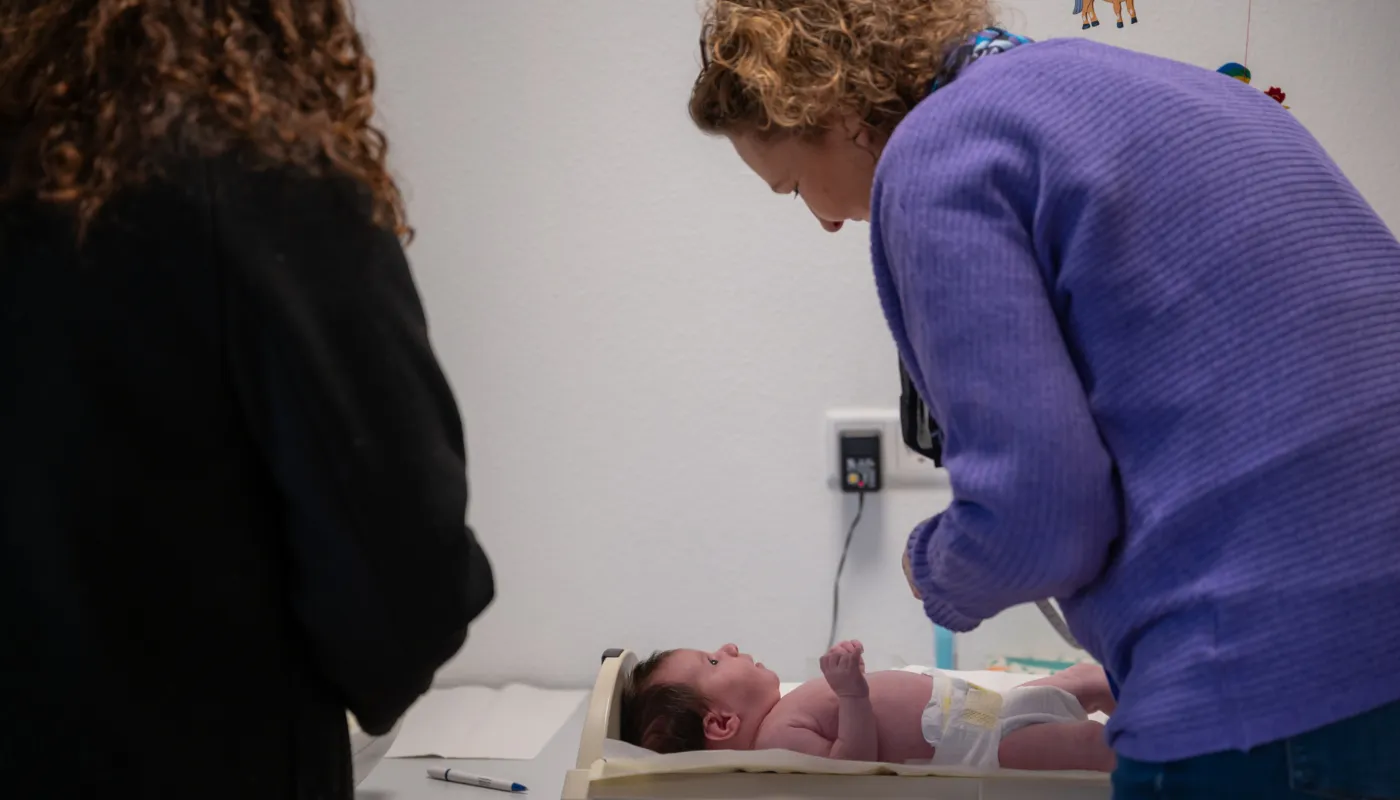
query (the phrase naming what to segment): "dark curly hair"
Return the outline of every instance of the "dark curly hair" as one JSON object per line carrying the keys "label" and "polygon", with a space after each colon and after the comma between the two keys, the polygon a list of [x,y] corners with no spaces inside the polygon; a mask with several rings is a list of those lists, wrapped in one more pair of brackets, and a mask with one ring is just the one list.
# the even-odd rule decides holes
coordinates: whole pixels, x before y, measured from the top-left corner
{"label": "dark curly hair", "polygon": [[116,192],[160,176],[175,159],[248,152],[256,167],[293,166],[313,175],[340,174],[361,183],[373,201],[374,221],[406,238],[411,236],[400,191],[386,168],[387,139],[372,125],[375,72],[355,25],[349,0],[5,0],[0,5],[0,156],[3,160],[0,200],[29,198],[73,210],[82,231]]}
{"label": "dark curly hair", "polygon": [[654,682],[654,673],[675,651],[660,651],[641,662],[626,679],[621,696],[621,736],[624,741],[660,753],[673,753],[707,749],[703,718],[709,709],[707,700],[697,691],[687,685]]}

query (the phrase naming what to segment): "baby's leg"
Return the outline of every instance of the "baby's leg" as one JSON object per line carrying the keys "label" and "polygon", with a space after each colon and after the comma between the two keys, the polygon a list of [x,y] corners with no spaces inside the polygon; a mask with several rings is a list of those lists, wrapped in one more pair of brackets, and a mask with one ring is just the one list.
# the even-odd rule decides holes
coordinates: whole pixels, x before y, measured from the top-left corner
{"label": "baby's leg", "polygon": [[1080,664],[1056,674],[1023,684],[1027,686],[1047,685],[1056,687],[1068,692],[1076,698],[1088,714],[1099,712],[1112,714],[1116,705],[1103,668],[1094,664]]}
{"label": "baby's leg", "polygon": [[998,759],[1001,767],[1009,769],[1030,770],[1085,770],[1112,772],[1116,765],[1116,757],[1105,741],[1103,726],[1096,721],[1034,724],[1005,735],[999,744]]}

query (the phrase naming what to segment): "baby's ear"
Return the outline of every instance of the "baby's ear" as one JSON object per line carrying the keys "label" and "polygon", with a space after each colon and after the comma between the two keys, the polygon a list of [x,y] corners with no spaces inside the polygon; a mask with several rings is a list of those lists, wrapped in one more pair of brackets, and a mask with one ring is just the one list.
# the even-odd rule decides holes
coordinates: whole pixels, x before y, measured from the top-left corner
{"label": "baby's ear", "polygon": [[705,713],[703,722],[704,732],[708,743],[712,745],[721,745],[736,736],[739,732],[741,721],[738,715],[728,711],[710,710]]}

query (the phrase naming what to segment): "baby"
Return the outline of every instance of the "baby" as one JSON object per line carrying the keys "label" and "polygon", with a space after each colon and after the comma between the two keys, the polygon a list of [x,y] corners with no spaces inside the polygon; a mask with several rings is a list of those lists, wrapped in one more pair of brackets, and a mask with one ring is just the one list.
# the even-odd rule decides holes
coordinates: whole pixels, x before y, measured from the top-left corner
{"label": "baby", "polygon": [[1003,695],[938,672],[883,671],[865,675],[862,644],[852,641],[836,645],[820,661],[823,679],[811,680],[781,697],[778,677],[731,644],[712,652],[677,650],[657,653],[634,669],[622,694],[622,739],[660,753],[708,749],[784,749],[833,759],[1034,770],[1113,770],[1116,758],[1105,742],[1102,724],[1087,719],[1087,713],[1111,712],[1114,704],[1103,669],[1085,664],[1011,690]]}

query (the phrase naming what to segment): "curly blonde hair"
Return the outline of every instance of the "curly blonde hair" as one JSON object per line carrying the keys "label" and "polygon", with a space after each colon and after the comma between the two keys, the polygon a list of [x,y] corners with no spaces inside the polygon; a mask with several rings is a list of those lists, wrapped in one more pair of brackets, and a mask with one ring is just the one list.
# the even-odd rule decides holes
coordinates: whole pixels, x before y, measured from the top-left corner
{"label": "curly blonde hair", "polygon": [[0,7],[0,155],[7,164],[0,199],[30,198],[73,210],[83,231],[115,193],[158,176],[176,157],[213,157],[236,150],[252,152],[256,166],[294,166],[314,175],[337,173],[358,181],[373,199],[374,222],[410,239],[402,197],[386,166],[387,140],[372,123],[375,70],[355,27],[349,0],[6,0]]}
{"label": "curly blonde hair", "polygon": [[994,22],[989,0],[711,0],[705,14],[701,43],[703,67],[691,93],[689,112],[697,127],[710,134],[817,135],[839,118],[852,115],[885,139],[929,90],[932,80],[953,47]]}

